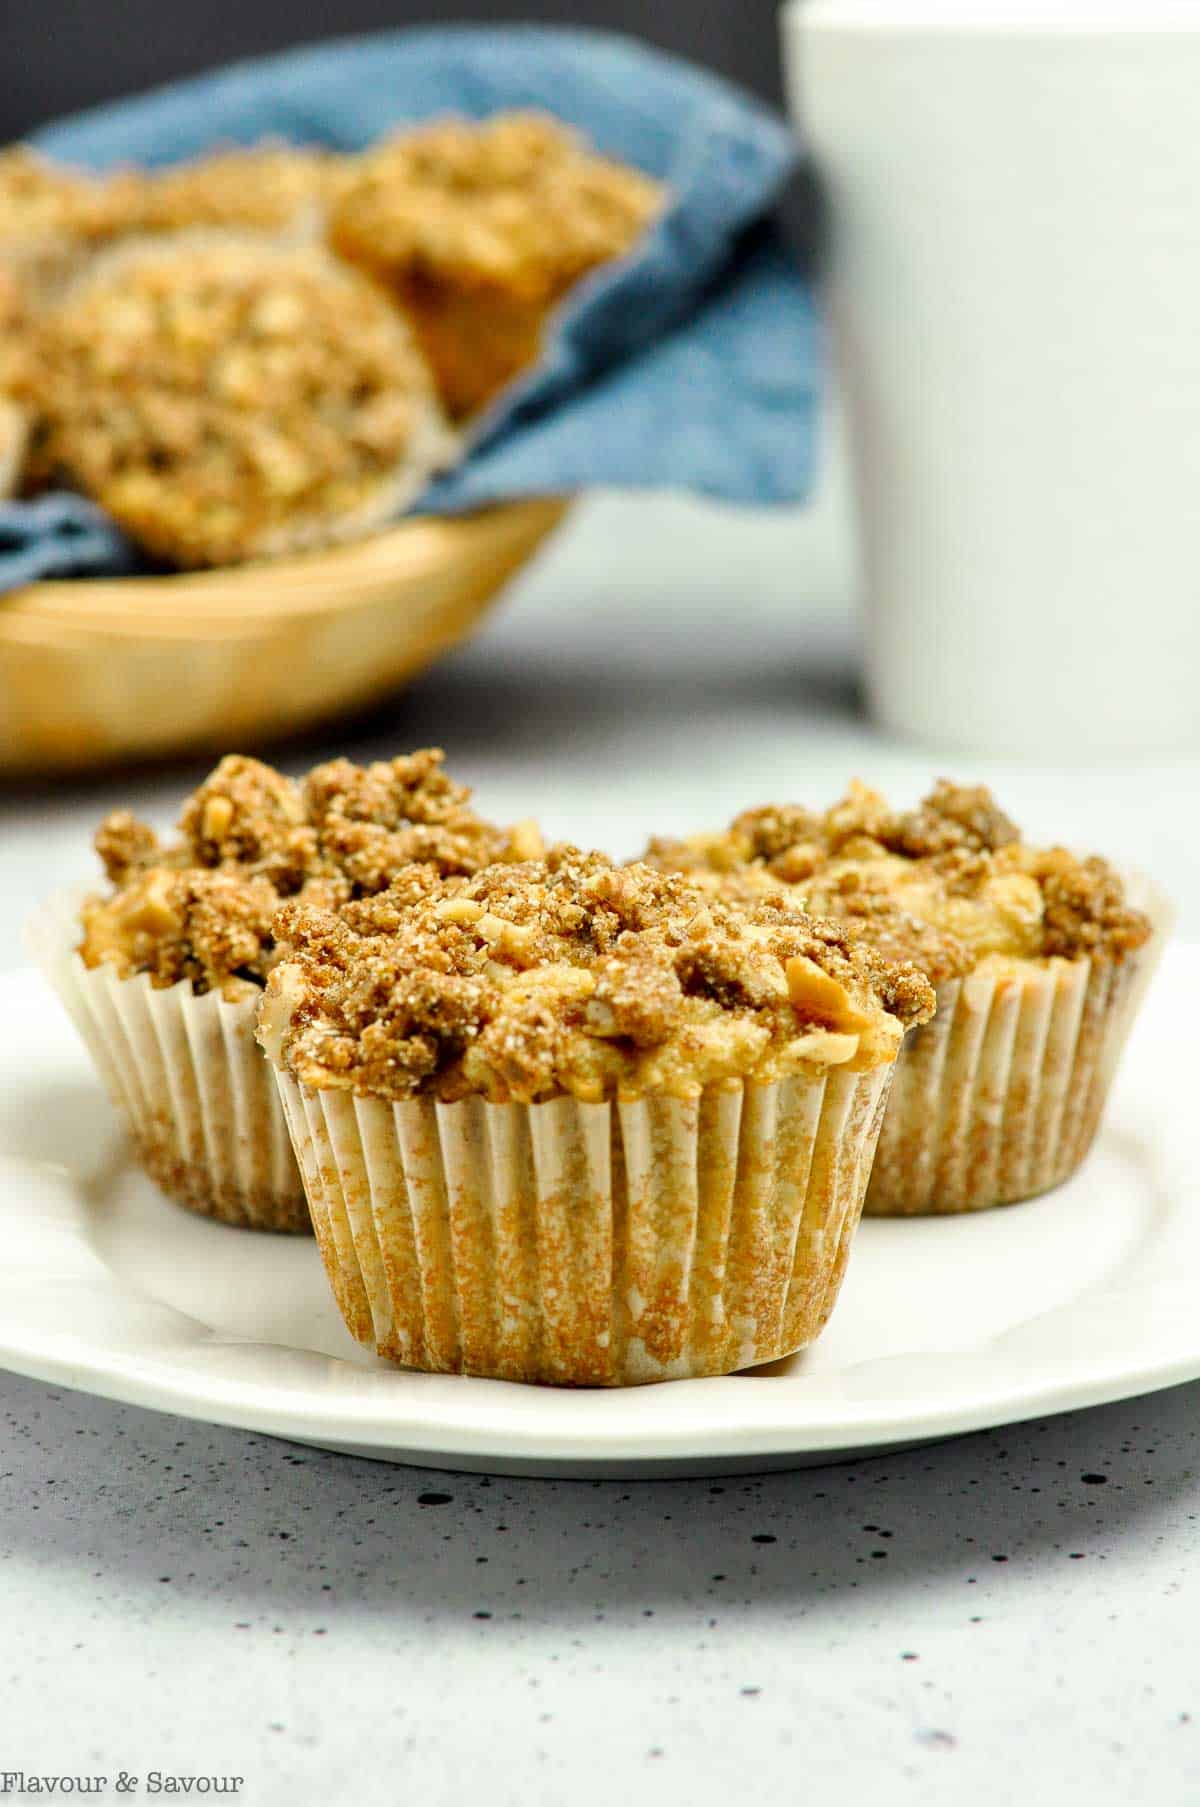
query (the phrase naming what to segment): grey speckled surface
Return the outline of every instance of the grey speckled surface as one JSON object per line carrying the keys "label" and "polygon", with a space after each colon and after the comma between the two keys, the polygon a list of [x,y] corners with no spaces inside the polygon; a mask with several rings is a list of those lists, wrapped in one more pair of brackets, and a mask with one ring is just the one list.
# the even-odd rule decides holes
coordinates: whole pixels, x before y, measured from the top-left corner
{"label": "grey speckled surface", "polygon": [[160,1417],[4,1378],[0,1514],[4,1611],[0,1634],[5,1769],[243,1774],[246,1802],[551,1804],[619,1798],[695,1802],[881,1798],[907,1803],[1186,1802],[1200,1798],[1199,1395],[1197,1388],[853,1465],[758,1478],[635,1484],[516,1481],[391,1468]]}
{"label": "grey speckled surface", "polygon": [[[1196,1388],[856,1465],[744,1480],[633,1484],[522,1482],[404,1471],[163,1418],[0,1375],[0,1771],[104,1773],[161,1771],[245,1776],[241,1799],[253,1803],[521,1803],[809,1801],[1155,1803],[1200,1801],[1200,1391]],[[733,516],[675,501],[599,502],[580,514],[475,641],[368,723],[285,752],[294,770],[336,745],[363,756],[439,738],[494,815],[542,814],[549,831],[632,851],[653,826],[698,827],[769,796],[826,797],[857,769],[909,796],[936,770],[968,767],[884,742],[857,713],[844,503],[837,484],[806,519]],[[1172,886],[1186,933],[1200,933],[1197,845],[1177,828],[1194,808],[1200,758],[1124,770],[1033,768],[1015,757],[981,769],[1030,828],[1131,854]],[[17,925],[49,887],[92,871],[88,830],[118,800],[167,821],[198,767],[3,793],[0,806],[0,964],[18,962]]]}

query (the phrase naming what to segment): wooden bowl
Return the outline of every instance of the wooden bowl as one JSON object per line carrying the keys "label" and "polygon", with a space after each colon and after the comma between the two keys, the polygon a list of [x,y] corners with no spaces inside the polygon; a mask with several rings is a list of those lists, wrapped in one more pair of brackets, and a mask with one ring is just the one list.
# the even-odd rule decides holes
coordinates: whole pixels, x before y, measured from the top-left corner
{"label": "wooden bowl", "polygon": [[416,518],[354,545],[259,565],[169,576],[41,582],[0,599],[0,773],[45,773],[195,751],[224,752],[262,743],[384,696],[468,633],[509,578],[559,523],[568,503],[538,498],[455,519]]}

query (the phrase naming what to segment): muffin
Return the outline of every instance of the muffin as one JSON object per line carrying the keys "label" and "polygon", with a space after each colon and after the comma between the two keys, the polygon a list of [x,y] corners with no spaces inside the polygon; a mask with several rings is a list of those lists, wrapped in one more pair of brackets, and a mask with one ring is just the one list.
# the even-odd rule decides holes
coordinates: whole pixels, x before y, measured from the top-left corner
{"label": "muffin", "polygon": [[664,190],[640,172],[592,154],[574,133],[543,113],[506,113],[478,123],[450,117],[401,133],[360,160],[331,215],[330,241],[339,254],[366,270],[393,291],[407,313],[432,369],[448,413],[457,420],[475,414],[537,357],[547,319],[555,305],[588,272],[627,253],[663,206]]}
{"label": "muffin", "polygon": [[370,282],[317,247],[283,248],[263,240],[199,234],[123,246],[103,256],[43,322],[40,371],[43,436],[39,457],[96,501],[152,556],[179,567],[219,566],[317,547],[367,534],[396,516],[448,459],[451,445],[427,368],[402,318]]}
{"label": "muffin", "polygon": [[843,921],[886,957],[911,959],[936,986],[937,1014],[907,1041],[901,1054],[867,1194],[866,1212],[885,1215],[961,1212],[1020,1201],[1058,1185],[1078,1169],[1094,1138],[1121,1049],[1161,948],[1167,913],[1162,897],[1143,880],[1126,883],[1103,859],[1028,845],[985,788],[940,782],[916,810],[897,812],[861,783],[823,816],[796,805],[747,810],[720,834],[651,843],[647,860],[737,899],[756,898],[784,888],[815,912]]}
{"label": "muffin", "polygon": [[454,875],[541,848],[529,823],[507,832],[488,823],[470,807],[468,791],[449,780],[436,749],[361,768],[341,759],[317,767],[298,783],[254,759],[228,756],[186,802],[177,839],[163,844],[152,829],[123,810],[107,817],[95,840],[111,886],[104,896],[59,896],[29,929],[34,951],[70,1013],[131,1134],[140,1164],[175,1201],[203,1215],[261,1229],[308,1231],[308,1214],[273,1081],[254,1041],[254,1017],[277,952],[271,921],[284,899],[333,910],[381,890],[412,861]]}
{"label": "muffin", "polygon": [[257,1032],[276,1072],[323,1257],[344,1319],[358,1340],[402,1366],[562,1385],[615,1386],[727,1372],[796,1351],[819,1335],[837,1297],[892,1073],[905,1029],[932,1014],[933,990],[912,965],[887,961],[836,924],[817,922],[780,896],[741,911],[680,878],[561,847],[539,860],[448,878],[427,866],[409,868],[386,890],[334,912],[299,897],[281,906],[273,927],[282,955],[269,976]]}

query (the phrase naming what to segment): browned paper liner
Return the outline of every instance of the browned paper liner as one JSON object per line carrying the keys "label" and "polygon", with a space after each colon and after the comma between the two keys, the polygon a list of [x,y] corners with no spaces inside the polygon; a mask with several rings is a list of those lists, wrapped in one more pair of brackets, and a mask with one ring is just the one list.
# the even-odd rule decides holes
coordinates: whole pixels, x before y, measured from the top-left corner
{"label": "browned paper liner", "polygon": [[1026,1199],[1064,1182],[1083,1161],[1094,1138],[1122,1048],[1165,942],[1171,912],[1163,894],[1141,877],[1129,877],[1129,900],[1150,915],[1155,932],[1144,946],[1120,959],[999,963],[937,987],[937,1016],[905,1037],[867,1191],[868,1215],[909,1215],[965,1212]]}
{"label": "browned paper liner", "polygon": [[230,1002],[213,993],[197,995],[188,981],[156,990],[146,975],[122,979],[107,967],[88,969],[79,956],[78,890],[54,897],[27,929],[27,943],[70,1015],[134,1141],[140,1164],[173,1200],[196,1212],[247,1227],[308,1233],[307,1207],[270,1068],[254,1038],[258,998]]}
{"label": "browned paper liner", "polygon": [[892,1068],[791,1077],[773,1085],[710,1086],[696,1099],[656,1098],[590,1105],[565,1096],[532,1106],[418,1099],[393,1103],[300,1087],[287,1073],[275,1072],[309,1197],[314,1228],[343,1317],[356,1338],[404,1366],[564,1385],[624,1385],[723,1373],[790,1353],[815,1339],[833,1308],[858,1218]]}

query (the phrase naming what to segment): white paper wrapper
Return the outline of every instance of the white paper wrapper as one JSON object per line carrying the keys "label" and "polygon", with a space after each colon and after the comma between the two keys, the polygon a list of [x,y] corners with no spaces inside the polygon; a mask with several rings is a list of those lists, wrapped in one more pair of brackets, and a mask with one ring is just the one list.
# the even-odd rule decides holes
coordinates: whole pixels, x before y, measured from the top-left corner
{"label": "white paper wrapper", "polygon": [[1118,1060],[1164,944],[1172,913],[1163,893],[1136,874],[1125,878],[1128,900],[1150,916],[1155,932],[1143,947],[1119,960],[1052,959],[1040,964],[1012,962],[939,985],[935,1019],[909,1034],[901,1048],[864,1208],[869,1215],[956,1214],[1026,1199],[1064,1182],[1083,1161],[1095,1136]]}
{"label": "white paper wrapper", "polygon": [[26,929],[29,947],[72,1018],[134,1142],[141,1165],[172,1199],[196,1212],[247,1227],[308,1233],[310,1226],[304,1195],[270,1067],[254,1039],[257,997],[232,1003],[213,993],[197,995],[188,981],[156,990],[145,975],[122,979],[107,968],[88,969],[77,953],[79,890],[54,896]]}
{"label": "white paper wrapper", "polygon": [[777,1358],[813,1341],[832,1310],[857,1222],[892,1068],[706,1090],[699,1099],[586,1104],[567,1097],[531,1106],[419,1099],[392,1104],[339,1091],[311,1091],[276,1073],[311,1205],[314,1229],[343,1315],[356,1338],[402,1366],[565,1385],[623,1385],[716,1374]]}

